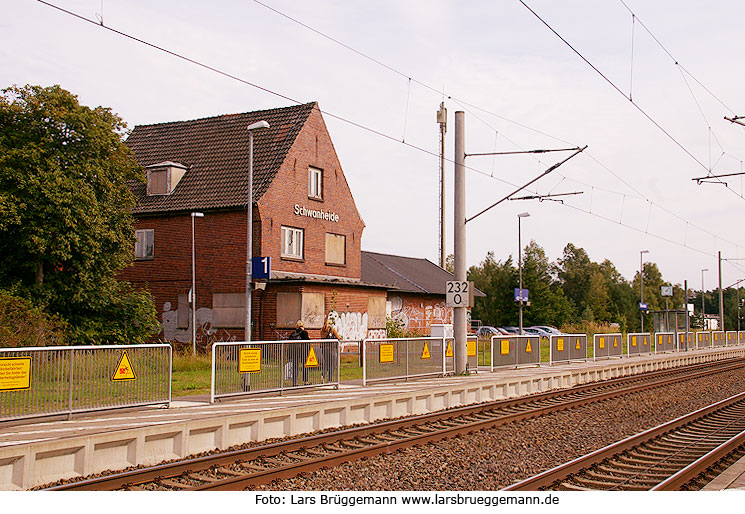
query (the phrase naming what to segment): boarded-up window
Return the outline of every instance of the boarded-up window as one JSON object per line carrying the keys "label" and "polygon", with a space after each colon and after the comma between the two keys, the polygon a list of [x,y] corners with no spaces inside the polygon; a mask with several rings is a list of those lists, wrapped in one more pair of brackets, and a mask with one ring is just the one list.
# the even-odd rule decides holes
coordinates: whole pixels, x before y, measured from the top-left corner
{"label": "boarded-up window", "polygon": [[147,177],[147,195],[164,195],[170,193],[169,174],[168,168],[156,169],[148,170]]}
{"label": "boarded-up window", "polygon": [[177,328],[183,329],[189,327],[190,309],[188,298],[188,294],[179,294],[178,297],[177,324]]}
{"label": "boarded-up window", "polygon": [[368,329],[386,329],[386,298],[382,296],[380,297],[370,297],[368,300],[368,308],[367,312],[368,316]]}
{"label": "boarded-up window", "polygon": [[304,292],[302,295],[302,319],[306,326],[306,328],[321,328],[323,325],[325,309],[325,297],[323,293],[314,293]]}
{"label": "boarded-up window", "polygon": [[297,321],[301,319],[301,295],[299,292],[295,293],[285,292],[277,292],[277,328],[295,328]]}
{"label": "boarded-up window", "polygon": [[331,233],[326,233],[326,243],[325,247],[326,253],[325,262],[328,264],[345,265],[345,243],[346,239],[344,235],[333,234]]}
{"label": "boarded-up window", "polygon": [[218,328],[245,328],[245,293],[214,293],[212,302],[213,314],[213,325]]}

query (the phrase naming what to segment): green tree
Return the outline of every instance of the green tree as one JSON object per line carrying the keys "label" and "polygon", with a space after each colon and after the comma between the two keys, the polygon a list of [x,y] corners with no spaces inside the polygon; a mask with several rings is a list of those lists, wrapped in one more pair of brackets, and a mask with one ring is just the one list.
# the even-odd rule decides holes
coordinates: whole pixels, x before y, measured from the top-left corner
{"label": "green tree", "polygon": [[489,252],[479,266],[472,266],[468,272],[468,279],[474,282],[474,286],[486,294],[485,298],[476,298],[472,313],[472,319],[480,319],[484,325],[500,326],[516,324],[518,308],[514,301],[513,290],[518,281],[517,270],[512,264],[511,256],[504,262],[496,260],[493,252]]}
{"label": "green tree", "polygon": [[571,319],[571,306],[560,284],[556,283],[552,276],[552,267],[542,247],[532,240],[524,250],[523,275],[523,287],[529,289],[530,305],[524,308],[524,326],[537,325],[549,325],[559,327]]}
{"label": "green tree", "polygon": [[128,284],[117,281],[115,275],[133,259],[133,225],[131,213],[135,200],[126,183],[130,180],[143,180],[142,171],[123,142],[126,124],[108,108],[98,107],[93,109],[80,105],[76,96],[58,86],[26,86],[5,88],[0,96],[0,252],[3,256],[0,268],[0,287],[14,290],[67,321],[72,329],[70,343],[141,341],[158,329],[153,302],[147,293],[133,290]]}

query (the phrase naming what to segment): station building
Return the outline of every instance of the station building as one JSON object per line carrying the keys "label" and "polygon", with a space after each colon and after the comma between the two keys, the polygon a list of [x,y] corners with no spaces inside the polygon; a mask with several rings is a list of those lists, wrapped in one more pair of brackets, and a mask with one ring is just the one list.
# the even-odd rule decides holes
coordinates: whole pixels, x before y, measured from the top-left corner
{"label": "station building", "polygon": [[196,290],[197,343],[203,345],[222,340],[241,340],[244,335],[249,148],[248,125],[264,120],[270,127],[254,131],[252,220],[253,256],[270,258],[271,273],[267,279],[254,280],[252,295],[252,339],[271,340],[286,338],[301,318],[313,339],[319,337],[324,320],[330,316],[343,339],[357,340],[367,337],[386,337],[386,317],[399,320],[406,330],[428,335],[431,323],[451,323],[453,309],[445,307],[445,282],[453,276],[427,260],[361,251],[364,226],[317,103],[303,105],[193,120],[136,126],[126,141],[145,171],[145,182],[130,184],[138,202],[134,212],[136,230],[135,261],[120,277],[152,292],[163,327],[162,339],[185,342],[191,341],[192,240],[194,247]]}

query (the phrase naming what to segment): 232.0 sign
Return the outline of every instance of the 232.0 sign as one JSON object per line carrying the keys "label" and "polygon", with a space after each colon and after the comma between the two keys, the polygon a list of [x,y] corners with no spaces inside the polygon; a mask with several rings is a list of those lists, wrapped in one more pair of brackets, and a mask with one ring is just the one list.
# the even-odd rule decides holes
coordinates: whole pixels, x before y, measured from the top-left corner
{"label": "232.0 sign", "polygon": [[446,281],[446,305],[452,307],[472,307],[473,289],[473,283],[466,281]]}

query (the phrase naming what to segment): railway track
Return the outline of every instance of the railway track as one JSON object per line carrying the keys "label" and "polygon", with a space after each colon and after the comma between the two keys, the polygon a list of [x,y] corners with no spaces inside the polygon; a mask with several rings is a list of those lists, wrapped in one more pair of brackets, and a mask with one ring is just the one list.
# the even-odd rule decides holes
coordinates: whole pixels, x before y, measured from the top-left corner
{"label": "railway track", "polygon": [[394,452],[404,448],[425,444],[456,436],[551,413],[692,379],[745,367],[745,359],[732,359],[726,361],[614,379],[530,396],[469,406],[423,415],[324,433],[241,450],[231,451],[49,487],[49,490],[239,490],[323,468],[372,456]]}
{"label": "railway track", "polygon": [[506,488],[507,491],[562,490],[574,491],[585,490],[629,490],[633,491],[698,489],[711,479],[710,470],[721,471],[721,463],[733,462],[745,454],[745,392],[620,441]]}

